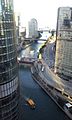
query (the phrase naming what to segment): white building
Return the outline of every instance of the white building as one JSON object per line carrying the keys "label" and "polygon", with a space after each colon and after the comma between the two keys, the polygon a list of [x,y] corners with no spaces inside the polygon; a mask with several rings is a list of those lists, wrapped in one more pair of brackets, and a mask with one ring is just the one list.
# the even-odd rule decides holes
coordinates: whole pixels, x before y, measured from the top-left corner
{"label": "white building", "polygon": [[57,26],[57,35],[56,50],[55,65],[55,73],[57,73],[63,76],[65,76],[69,79],[71,79],[72,77],[72,8],[68,7],[60,7],[58,10]]}
{"label": "white building", "polygon": [[28,25],[29,33],[29,37],[34,38],[36,38],[38,35],[38,24],[36,19],[34,18],[30,20]]}

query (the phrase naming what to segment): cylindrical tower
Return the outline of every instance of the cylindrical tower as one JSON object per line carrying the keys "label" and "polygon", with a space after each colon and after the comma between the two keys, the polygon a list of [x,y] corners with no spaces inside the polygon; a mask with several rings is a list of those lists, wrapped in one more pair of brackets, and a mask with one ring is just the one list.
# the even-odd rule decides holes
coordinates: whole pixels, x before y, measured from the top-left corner
{"label": "cylindrical tower", "polygon": [[16,58],[16,54],[15,37],[15,29],[14,25],[15,25],[13,9],[13,0],[0,0],[0,120],[17,120],[18,118],[18,114],[17,116],[18,110],[18,100],[19,94],[18,90],[19,92],[18,78],[17,65]]}

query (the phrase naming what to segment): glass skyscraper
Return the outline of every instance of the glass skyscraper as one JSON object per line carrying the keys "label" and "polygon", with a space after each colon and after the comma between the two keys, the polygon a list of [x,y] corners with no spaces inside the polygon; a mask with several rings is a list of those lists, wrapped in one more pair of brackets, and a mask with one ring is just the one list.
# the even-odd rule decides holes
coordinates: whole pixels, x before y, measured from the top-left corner
{"label": "glass skyscraper", "polygon": [[19,91],[18,76],[17,65],[16,58],[16,54],[15,37],[15,25],[13,9],[13,0],[0,0],[0,120],[17,120],[18,118],[18,114],[17,116],[18,110],[18,103]]}

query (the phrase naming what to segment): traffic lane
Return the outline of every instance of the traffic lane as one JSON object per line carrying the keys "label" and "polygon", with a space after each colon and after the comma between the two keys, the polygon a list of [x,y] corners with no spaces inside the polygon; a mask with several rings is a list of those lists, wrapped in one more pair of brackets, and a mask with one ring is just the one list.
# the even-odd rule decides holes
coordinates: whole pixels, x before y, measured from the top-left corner
{"label": "traffic lane", "polygon": [[[50,43],[52,44],[49,44],[49,50],[48,48],[49,52],[47,52],[49,55],[49,59],[50,61],[53,60],[53,62],[55,57],[53,49],[54,45],[54,43]],[[46,49],[46,51],[47,51],[47,50]]]}
{"label": "traffic lane", "polygon": [[72,96],[72,85],[69,84],[69,85],[65,83],[65,81],[60,78],[53,73],[47,66],[46,63],[43,63],[43,64],[45,68],[43,72],[42,71],[42,75],[44,75],[44,78],[45,76],[48,81],[48,82],[52,83],[50,84],[57,88],[61,90],[62,91],[66,92],[67,93],[71,96]]}
{"label": "traffic lane", "polygon": [[50,79],[50,81],[53,86],[58,88],[62,90],[64,86],[63,85],[61,81],[60,80],[56,80],[56,76],[52,75],[51,70],[50,72],[49,68],[45,67],[45,71],[43,73],[44,76],[46,76],[46,78],[49,82]]}
{"label": "traffic lane", "polygon": [[[52,86],[57,87],[57,88],[62,90],[61,82],[59,82],[55,80],[53,79],[55,79],[53,75],[52,77],[50,70],[46,68],[47,66],[46,67],[44,63],[44,70],[43,72],[41,68],[41,64],[38,63],[38,67],[40,72],[39,72],[42,78],[46,81],[48,82],[46,83],[50,83]],[[43,63],[42,65],[43,66]]]}
{"label": "traffic lane", "polygon": [[49,43],[44,50],[43,57],[48,66],[51,68],[54,66],[55,55],[53,50],[54,46],[55,43]]}

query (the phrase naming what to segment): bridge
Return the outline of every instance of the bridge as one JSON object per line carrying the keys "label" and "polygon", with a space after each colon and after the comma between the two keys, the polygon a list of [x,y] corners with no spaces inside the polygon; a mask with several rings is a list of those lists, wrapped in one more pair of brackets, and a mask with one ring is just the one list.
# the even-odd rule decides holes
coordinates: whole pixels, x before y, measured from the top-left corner
{"label": "bridge", "polygon": [[35,58],[23,57],[21,58],[17,58],[17,61],[19,65],[22,64],[20,65],[29,64],[34,64],[32,63],[38,59]]}
{"label": "bridge", "polygon": [[37,31],[42,32],[50,32],[50,31],[49,27],[45,27],[43,28],[39,28],[39,30]]}
{"label": "bridge", "polygon": [[35,39],[35,41],[46,41],[48,39]]}
{"label": "bridge", "polygon": [[37,31],[42,33],[45,32],[50,32],[50,30],[39,30]]}
{"label": "bridge", "polygon": [[34,38],[24,38],[24,41],[31,41],[29,42],[34,41],[46,41],[46,39],[44,39],[36,38],[38,39]]}

